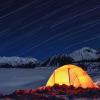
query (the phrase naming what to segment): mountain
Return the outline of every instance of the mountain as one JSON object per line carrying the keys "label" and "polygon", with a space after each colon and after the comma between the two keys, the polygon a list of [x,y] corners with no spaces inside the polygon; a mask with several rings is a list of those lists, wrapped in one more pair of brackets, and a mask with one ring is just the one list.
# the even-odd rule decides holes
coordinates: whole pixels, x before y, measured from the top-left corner
{"label": "mountain", "polygon": [[[56,55],[48,58],[48,59],[41,63],[41,66],[60,66],[66,64],[71,64],[76,62],[85,61],[95,61],[95,60],[100,58],[100,54],[99,51],[96,50],[89,47],[84,47],[71,53],[69,55],[65,54]],[[95,63],[91,63],[92,64],[96,65],[97,67],[98,63],[97,62]],[[90,63],[86,63],[85,65],[89,65]],[[82,63],[78,63],[78,65],[81,64],[81,65],[84,63],[80,64]],[[99,64],[100,66],[100,63]]]}
{"label": "mountain", "polygon": [[13,68],[20,67],[34,67],[34,66],[39,64],[37,63],[39,63],[37,59],[29,57],[18,57],[14,56],[16,57],[0,57],[0,67],[4,67],[2,68],[7,67],[15,67]]}
{"label": "mountain", "polygon": [[85,47],[83,48],[82,48],[71,53],[70,56],[71,57],[75,60],[74,61],[87,60],[94,60],[99,58],[100,56],[100,55],[99,51],[96,50],[89,47]]}
{"label": "mountain", "polygon": [[53,56],[49,58],[42,63],[41,62],[41,66],[61,66],[67,64],[69,64],[73,62],[73,59],[69,56],[62,54],[63,55],[59,55]]}
{"label": "mountain", "polygon": [[[85,47],[68,54],[61,54],[50,57],[43,61],[44,62],[38,63],[40,62],[36,59],[31,57],[15,57],[17,56],[13,57],[0,57],[0,67],[3,68],[31,68],[39,66],[41,67],[41,66],[45,67],[50,66],[54,66],[58,67],[66,64],[73,64],[73,63],[81,66],[85,66],[83,65],[88,66],[88,65],[91,66],[99,66],[100,64],[100,52],[96,50],[89,47]],[[88,63],[85,61],[89,61],[89,63]],[[83,62],[84,60],[84,64]],[[95,61],[97,62],[94,62]]]}

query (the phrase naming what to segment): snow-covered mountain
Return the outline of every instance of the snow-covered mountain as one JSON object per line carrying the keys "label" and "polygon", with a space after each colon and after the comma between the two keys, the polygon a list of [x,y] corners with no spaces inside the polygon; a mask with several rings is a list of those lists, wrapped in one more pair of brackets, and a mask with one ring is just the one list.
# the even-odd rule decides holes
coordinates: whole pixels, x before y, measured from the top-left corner
{"label": "snow-covered mountain", "polygon": [[12,66],[16,66],[30,64],[30,63],[33,64],[37,64],[38,62],[38,60],[34,58],[26,57],[18,57],[14,56],[16,57],[0,57],[0,65],[4,65],[7,64]]}
{"label": "snow-covered mountain", "polygon": [[65,64],[72,63],[77,61],[88,60],[95,60],[99,58],[100,58],[100,54],[99,51],[96,50],[89,47],[86,47],[82,48],[71,53],[67,55],[67,54],[56,55],[49,58],[43,62],[42,63],[43,66],[59,66]]}
{"label": "snow-covered mountain", "polygon": [[86,47],[82,48],[71,53],[70,56],[71,57],[76,61],[85,60],[94,60],[99,58],[100,56],[100,55],[99,51],[96,50],[89,47]]}
{"label": "snow-covered mountain", "polygon": [[[33,66],[37,67],[38,66],[60,66],[66,64],[72,64],[74,62],[85,60],[95,60],[99,58],[100,60],[100,54],[97,50],[87,47],[83,47],[85,48],[82,48],[73,52],[69,54],[61,54],[50,57],[44,61],[39,65],[39,61],[37,59],[28,57],[15,57],[17,56],[13,57],[0,57],[0,67],[8,67],[6,68],[12,67],[16,67],[20,68],[20,67],[24,68],[28,67],[26,68],[30,67],[28,68],[33,68]],[[96,63],[97,66],[98,65],[100,65],[100,64],[97,63],[97,62]],[[95,64],[94,62],[93,64],[94,64]],[[94,67],[95,65],[93,65]]]}

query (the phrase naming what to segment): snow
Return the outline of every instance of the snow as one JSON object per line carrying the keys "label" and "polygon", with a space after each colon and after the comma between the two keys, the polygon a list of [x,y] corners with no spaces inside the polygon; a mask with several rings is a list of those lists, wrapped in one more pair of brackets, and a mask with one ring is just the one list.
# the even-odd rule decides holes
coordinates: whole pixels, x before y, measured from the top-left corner
{"label": "snow", "polygon": [[76,61],[85,60],[83,59],[87,60],[91,60],[96,59],[100,57],[100,54],[98,54],[98,51],[89,47],[85,47],[83,48],[82,48],[71,53],[70,56]]}
{"label": "snow", "polygon": [[[41,67],[32,69],[25,69],[5,68],[7,69],[0,68],[0,93],[9,93],[15,91],[17,89],[28,89],[37,88],[37,87],[45,85],[49,77],[56,67],[52,67],[48,66],[50,67],[43,67],[45,68]],[[98,54],[98,51],[88,47],[84,47],[84,48],[77,50],[70,54],[70,55],[75,61],[79,61],[84,59],[87,60],[91,60],[96,59],[100,57],[100,54]],[[16,65],[26,64],[30,62],[35,63],[39,62],[38,61],[38,60],[34,58],[30,58],[26,57],[25,58],[21,57],[0,57],[0,64],[5,64],[5,63],[13,65],[13,66]],[[97,71],[95,72],[91,74],[90,74],[94,81],[97,82],[95,81],[100,81],[100,71]]]}
{"label": "snow", "polygon": [[[4,93],[8,94],[16,90],[17,89],[33,89],[38,87],[41,86],[45,85],[47,81],[52,73],[56,68],[49,67],[51,68],[43,67],[45,68],[41,67],[40,68],[30,69],[14,69],[8,68],[10,69],[5,69],[1,68],[0,71],[0,93]],[[96,71],[98,72],[95,72],[91,74],[90,74],[92,78],[93,78],[95,82],[100,81],[100,71]]]}
{"label": "snow", "polygon": [[0,64],[8,64],[13,65],[11,66],[18,65],[27,64],[31,62],[33,63],[37,63],[38,61],[38,60],[34,58],[24,57],[0,57]]}
{"label": "snow", "polygon": [[16,90],[17,89],[28,89],[37,88],[37,87],[45,85],[47,80],[51,74],[53,72],[54,68],[44,68],[40,67],[42,68],[28,69],[14,69],[10,68],[6,69],[1,68],[0,71],[0,93],[10,93]]}

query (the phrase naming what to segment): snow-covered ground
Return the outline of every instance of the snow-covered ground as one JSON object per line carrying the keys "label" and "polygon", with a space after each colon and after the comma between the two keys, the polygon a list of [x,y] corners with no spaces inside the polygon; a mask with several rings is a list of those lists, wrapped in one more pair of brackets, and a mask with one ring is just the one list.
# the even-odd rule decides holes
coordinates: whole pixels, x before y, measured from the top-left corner
{"label": "snow-covered ground", "polygon": [[23,89],[36,88],[40,86],[45,85],[47,80],[51,74],[53,72],[54,68],[43,68],[27,69],[14,69],[8,68],[10,69],[1,68],[0,71],[0,93],[9,93],[17,89]]}
{"label": "snow-covered ground", "polygon": [[[49,77],[55,68],[44,68],[40,67],[42,68],[28,69],[2,69],[1,67],[0,72],[0,93],[8,93],[12,92],[17,89],[29,89],[36,88],[40,86],[45,85]],[[92,78],[96,81],[100,81],[100,71],[96,72],[91,74]]]}

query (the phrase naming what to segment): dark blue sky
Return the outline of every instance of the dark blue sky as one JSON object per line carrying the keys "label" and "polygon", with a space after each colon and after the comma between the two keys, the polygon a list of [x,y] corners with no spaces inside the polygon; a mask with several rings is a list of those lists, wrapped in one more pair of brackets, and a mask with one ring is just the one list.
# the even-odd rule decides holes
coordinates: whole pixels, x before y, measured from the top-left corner
{"label": "dark blue sky", "polygon": [[1,0],[0,3],[0,56],[30,56],[34,57],[38,59],[43,59],[50,56],[61,53],[68,53],[85,46],[87,46],[98,49],[100,48],[100,0]]}

